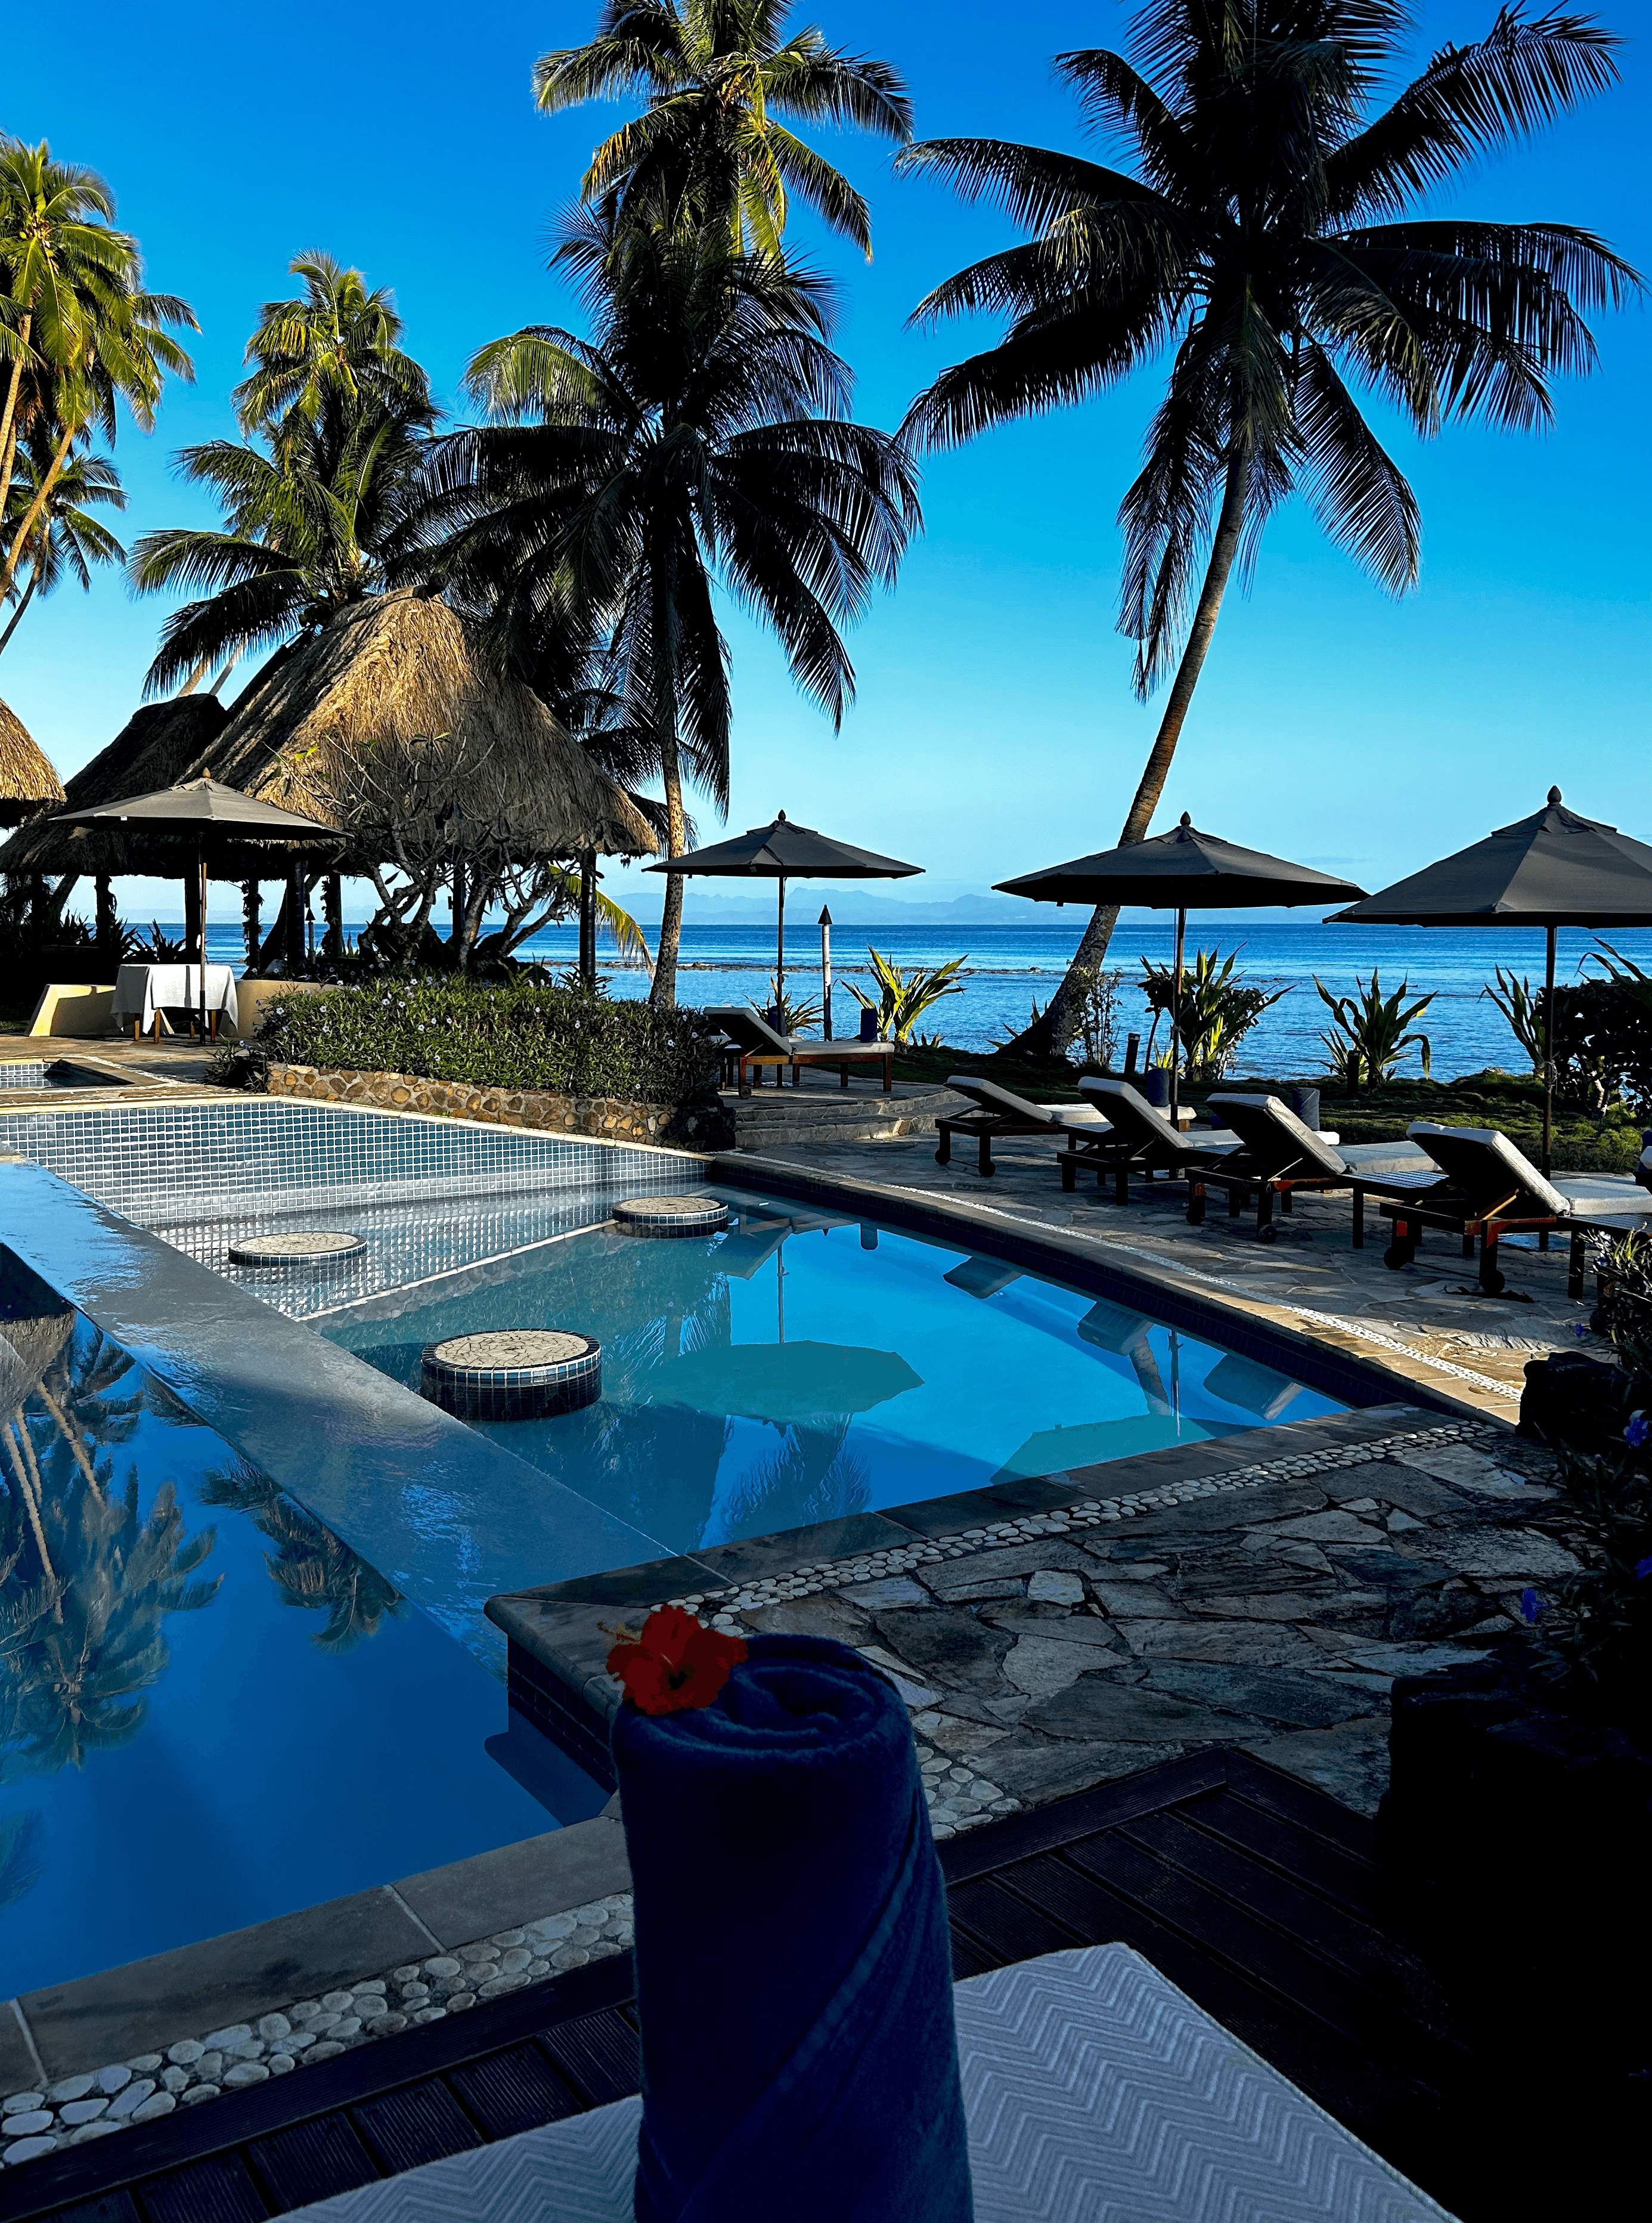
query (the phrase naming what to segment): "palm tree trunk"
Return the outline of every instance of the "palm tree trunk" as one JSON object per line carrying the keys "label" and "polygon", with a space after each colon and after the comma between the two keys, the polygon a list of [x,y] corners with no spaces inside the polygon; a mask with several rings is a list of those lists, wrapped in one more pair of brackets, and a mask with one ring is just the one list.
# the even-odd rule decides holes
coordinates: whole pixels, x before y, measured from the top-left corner
{"label": "palm tree trunk", "polygon": [[39,584],[44,564],[44,553],[36,559],[28,585],[3,632],[0,633],[0,653],[3,653],[5,648],[31,601]]}
{"label": "palm tree trunk", "polygon": [[[1227,584],[1237,556],[1243,526],[1249,461],[1248,443],[1236,441],[1231,449],[1222,507],[1199,600],[1159,727],[1118,841],[1121,847],[1145,840],[1165,786],[1179,738],[1212,639]],[[1092,915],[1068,970],[1039,1026],[1028,1029],[1011,1047],[1061,1055],[1074,1034],[1080,986],[1078,971],[1094,972],[1103,965],[1118,916],[1118,905],[1098,905]]]}
{"label": "palm tree trunk", "polygon": [[3,411],[0,415],[0,517],[3,517],[15,465],[16,409],[23,367],[23,354],[27,351],[32,323],[32,312],[25,313],[19,327],[20,352],[13,361]]}
{"label": "palm tree trunk", "polygon": [[[667,853],[674,859],[686,853],[686,824],[678,746],[674,622],[669,565],[660,561],[657,549],[652,570],[652,642],[654,708],[667,814]],[[655,1010],[675,1008],[675,985],[683,898],[683,876],[668,873],[656,963],[649,1000]]]}
{"label": "palm tree trunk", "polygon": [[[683,874],[672,873],[666,876],[666,887],[650,1002],[656,1010],[675,1007],[675,975],[680,944],[684,887]],[[686,851],[686,822],[675,722],[662,735],[661,758],[667,814],[667,849],[669,857],[681,857]]]}
{"label": "palm tree trunk", "polygon": [[79,427],[72,423],[67,427],[33,501],[16,532],[5,559],[3,572],[0,574],[0,597],[9,589],[28,538],[44,510]]}

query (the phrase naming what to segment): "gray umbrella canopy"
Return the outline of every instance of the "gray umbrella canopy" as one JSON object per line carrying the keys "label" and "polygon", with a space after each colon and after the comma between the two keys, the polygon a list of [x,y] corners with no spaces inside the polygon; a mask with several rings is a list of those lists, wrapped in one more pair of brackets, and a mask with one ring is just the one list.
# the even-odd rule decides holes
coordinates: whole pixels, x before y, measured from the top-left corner
{"label": "gray umbrella canopy", "polygon": [[717,844],[647,866],[650,872],[699,876],[774,878],[778,883],[777,989],[783,993],[785,882],[788,878],[884,878],[914,876],[925,868],[868,852],[790,822],[782,811],[774,822]]}
{"label": "gray umbrella canopy", "polygon": [[1602,822],[1588,820],[1563,807],[1560,788],[1553,787],[1543,809],[1335,914],[1333,923],[1396,923],[1468,928],[1652,926],[1652,849]]}
{"label": "gray umbrella canopy", "polygon": [[647,1389],[653,1402],[686,1407],[713,1415],[751,1417],[781,1426],[820,1415],[845,1415],[864,1412],[923,1385],[922,1380],[898,1354],[864,1348],[802,1342],[706,1348],[668,1361],[648,1379]]}
{"label": "gray umbrella canopy", "polygon": [[115,819],[166,831],[207,835],[216,830],[249,838],[283,841],[319,839],[336,843],[338,830],[249,797],[237,790],[204,778],[176,786],[112,802],[81,811],[57,814],[57,823],[94,825]]}
{"label": "gray umbrella canopy", "polygon": [[321,841],[336,846],[337,830],[249,797],[239,790],[204,778],[146,794],[116,800],[84,810],[57,815],[57,823],[97,826],[116,821],[154,834],[194,838],[196,872],[199,889],[199,935],[197,958],[201,1025],[205,1031],[206,993],[204,977],[207,897],[206,848],[212,837],[290,843]]}
{"label": "gray umbrella canopy", "polygon": [[1179,1011],[1186,913],[1189,909],[1247,908],[1321,904],[1364,894],[1357,885],[1223,840],[1194,828],[1185,812],[1178,826],[1166,834],[996,884],[996,891],[1035,900],[1174,909],[1177,912],[1171,1090],[1171,1116],[1175,1118],[1178,1099]]}
{"label": "gray umbrella canopy", "polygon": [[[1559,787],[1551,787],[1544,809],[1333,915],[1331,923],[1542,929],[1546,932],[1546,989],[1553,1009],[1556,929],[1562,925],[1590,927],[1652,926],[1652,847],[1564,808]],[[1545,1044],[1542,1171],[1550,1171],[1554,1066]]]}
{"label": "gray umbrella canopy", "polygon": [[997,891],[1040,901],[1206,910],[1217,904],[1246,908],[1329,903],[1363,893],[1355,884],[1237,845],[1196,828],[1186,813],[1170,833],[996,884]]}

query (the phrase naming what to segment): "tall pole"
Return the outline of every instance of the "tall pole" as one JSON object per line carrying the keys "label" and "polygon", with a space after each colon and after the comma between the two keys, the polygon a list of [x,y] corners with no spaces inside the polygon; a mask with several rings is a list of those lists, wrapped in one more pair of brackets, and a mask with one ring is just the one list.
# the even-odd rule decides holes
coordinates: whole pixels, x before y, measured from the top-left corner
{"label": "tall pole", "polygon": [[594,852],[584,852],[580,859],[579,913],[579,973],[581,982],[587,986],[594,986],[596,976],[596,863]]}
{"label": "tall pole", "polygon": [[205,980],[208,880],[204,834],[198,832],[197,865],[198,878],[198,985],[199,1004],[200,1031],[203,1041],[206,1038],[207,1016]]}
{"label": "tall pole", "polygon": [[1547,928],[1543,1047],[1544,1099],[1541,1162],[1541,1170],[1546,1178],[1550,1174],[1555,1062],[1553,1054],[1555,979],[1556,952],[1556,928],[1552,923]]}
{"label": "tall pole", "polygon": [[823,1038],[827,1041],[832,1040],[831,941],[832,917],[828,907],[823,906],[819,921],[821,940]]}
{"label": "tall pole", "polygon": [[776,992],[776,1031],[786,1032],[784,1022],[784,913],[786,885],[785,877],[782,873],[778,880]]}
{"label": "tall pole", "polygon": [[1173,998],[1171,1014],[1171,1066],[1170,1088],[1170,1112],[1172,1126],[1178,1125],[1180,1038],[1179,1027],[1179,1009],[1183,981],[1184,935],[1186,911],[1184,907],[1178,909],[1175,942]]}

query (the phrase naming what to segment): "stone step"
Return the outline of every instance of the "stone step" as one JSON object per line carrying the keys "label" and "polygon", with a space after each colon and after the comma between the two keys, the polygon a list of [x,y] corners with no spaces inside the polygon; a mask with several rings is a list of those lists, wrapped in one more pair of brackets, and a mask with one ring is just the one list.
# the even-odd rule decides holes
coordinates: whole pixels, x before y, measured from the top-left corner
{"label": "stone step", "polygon": [[721,1101],[734,1120],[737,1149],[757,1151],[778,1145],[887,1138],[933,1131],[935,1118],[945,1112],[962,1108],[962,1100],[947,1090],[898,1084],[890,1093],[788,1087],[758,1092],[745,1099],[725,1091]]}

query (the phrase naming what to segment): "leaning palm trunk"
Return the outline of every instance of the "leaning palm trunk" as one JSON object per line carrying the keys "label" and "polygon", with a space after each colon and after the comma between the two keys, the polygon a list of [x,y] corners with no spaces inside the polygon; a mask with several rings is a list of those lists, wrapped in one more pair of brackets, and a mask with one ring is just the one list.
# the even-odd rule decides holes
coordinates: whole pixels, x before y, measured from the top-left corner
{"label": "leaning palm trunk", "polygon": [[[1199,601],[1156,738],[1119,838],[1121,847],[1144,841],[1162,795],[1177,746],[1214,633],[1222,599],[1236,557],[1243,526],[1249,453],[1242,442],[1235,442],[1230,453],[1222,508]],[[1077,1012],[1086,975],[1095,974],[1102,967],[1118,918],[1118,906],[1097,905],[1070,966],[1046,1012],[1008,1047],[1061,1055],[1077,1030]]]}
{"label": "leaning palm trunk", "polygon": [[3,411],[0,415],[0,518],[4,516],[15,465],[18,402],[25,360],[28,353],[33,319],[31,312],[24,312],[18,327],[18,350],[13,358]]}
{"label": "leaning palm trunk", "polygon": [[43,475],[29,507],[15,533],[0,573],[0,599],[9,593],[31,533],[43,513],[53,490],[61,473],[73,442],[83,427],[72,416],[53,457],[49,469]]}

